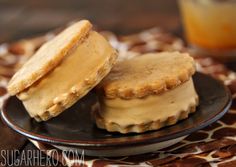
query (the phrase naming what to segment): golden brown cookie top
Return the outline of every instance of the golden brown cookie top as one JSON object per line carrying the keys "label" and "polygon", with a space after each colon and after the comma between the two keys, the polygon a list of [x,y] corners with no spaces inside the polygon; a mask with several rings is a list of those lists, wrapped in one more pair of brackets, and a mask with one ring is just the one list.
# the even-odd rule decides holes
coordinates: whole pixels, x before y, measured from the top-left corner
{"label": "golden brown cookie top", "polygon": [[63,60],[56,68],[49,73],[27,89],[24,90],[17,94],[18,98],[23,101],[26,108],[32,117],[39,121],[45,121],[51,118],[56,116],[72,105],[84,96],[102,80],[110,71],[116,61],[117,55],[116,51],[103,36],[98,33],[94,31],[90,31],[87,38],[80,44],[65,58]]}
{"label": "golden brown cookie top", "polygon": [[186,53],[172,52],[164,52],[160,53],[151,53],[142,55],[142,56],[120,62],[115,65],[112,70],[102,81],[97,87],[99,91],[103,92],[105,97],[110,98],[115,98],[117,97],[126,99],[135,98],[139,98],[144,97],[151,94],[158,94],[167,90],[175,87],[188,80],[194,74],[195,70],[195,64],[193,58]]}
{"label": "golden brown cookie top", "polygon": [[43,45],[22,67],[13,77],[10,81],[8,85],[8,90],[11,95],[14,95],[29,87],[30,86],[56,67],[70,51],[80,43],[87,36],[90,31],[92,27],[91,23],[86,20],[82,20],[70,26],[63,31],[51,40]]}

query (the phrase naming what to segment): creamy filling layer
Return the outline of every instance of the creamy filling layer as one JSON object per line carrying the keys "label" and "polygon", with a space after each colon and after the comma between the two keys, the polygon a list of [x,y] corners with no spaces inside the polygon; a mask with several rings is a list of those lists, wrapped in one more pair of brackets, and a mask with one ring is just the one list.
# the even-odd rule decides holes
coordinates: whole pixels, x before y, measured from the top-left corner
{"label": "creamy filling layer", "polygon": [[53,105],[53,101],[60,96],[62,97],[68,93],[70,93],[71,89],[74,85],[82,85],[85,80],[94,75],[107,59],[110,54],[114,53],[113,48],[109,44],[102,36],[92,30],[88,35],[86,39],[70,52],[62,62],[55,69],[45,76],[39,81],[33,85],[28,89],[23,91],[18,94],[18,98],[22,100],[24,105],[31,116],[40,115]]}
{"label": "creamy filling layer", "polygon": [[174,116],[178,117],[182,111],[187,111],[191,105],[197,105],[197,99],[198,97],[194,87],[192,79],[184,83],[173,89],[158,95],[150,95],[144,98],[138,99],[139,98],[133,99],[127,99],[129,100],[117,98],[113,99],[109,99],[102,97],[100,97],[101,106],[101,110],[99,112],[100,116],[103,118],[106,123],[115,123],[122,127],[126,127],[130,125],[138,125],[148,123],[152,121],[158,121],[156,120],[165,121],[169,117]]}

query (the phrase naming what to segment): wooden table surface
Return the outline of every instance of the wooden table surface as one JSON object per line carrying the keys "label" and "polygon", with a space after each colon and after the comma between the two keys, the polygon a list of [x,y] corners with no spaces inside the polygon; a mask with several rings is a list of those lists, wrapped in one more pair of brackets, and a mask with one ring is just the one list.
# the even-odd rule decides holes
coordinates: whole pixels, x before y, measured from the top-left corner
{"label": "wooden table surface", "polygon": [[161,1],[151,0],[147,1],[143,0],[130,0],[126,1],[114,0],[72,0],[68,1],[64,0],[54,0],[50,1],[44,0],[36,1],[24,0],[18,1],[0,0],[0,43],[19,38],[47,31],[63,25],[72,20],[86,18],[90,20],[100,28],[113,31],[119,33],[124,33],[133,32],[158,25],[171,29],[180,27],[180,22],[176,0],[169,0]]}
{"label": "wooden table surface", "polygon": [[[70,21],[83,18],[87,18],[101,29],[111,30],[117,33],[127,33],[140,31],[140,30],[156,26],[160,26],[175,32],[179,32],[181,25],[177,3],[175,0],[167,0],[163,1],[151,0],[129,0],[125,1],[115,0],[73,0],[69,1],[65,0],[54,0],[50,1],[44,0],[35,1],[25,0],[18,1],[0,0],[0,43],[12,41],[25,37],[33,36],[53,29],[62,26]],[[23,137],[15,133],[0,122],[0,150],[33,150],[37,149]],[[18,155],[19,160],[22,155]]]}

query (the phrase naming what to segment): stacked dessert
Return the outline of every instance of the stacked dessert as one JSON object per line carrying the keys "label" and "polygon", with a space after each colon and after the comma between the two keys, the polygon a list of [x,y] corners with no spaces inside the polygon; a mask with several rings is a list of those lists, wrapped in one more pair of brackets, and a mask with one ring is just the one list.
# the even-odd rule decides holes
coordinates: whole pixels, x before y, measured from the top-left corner
{"label": "stacked dessert", "polygon": [[102,81],[98,86],[101,109],[99,112],[95,113],[96,122],[98,127],[106,129],[109,131],[117,131],[121,133],[136,132],[138,133],[150,130],[155,130],[167,125],[173,125],[179,120],[187,118],[190,112],[194,112],[198,103],[198,97],[195,91],[192,78],[195,70],[194,60],[187,54],[183,54],[176,52],[164,52],[160,53],[153,53],[147,54],[131,59],[118,62],[111,71]]}
{"label": "stacked dessert", "polygon": [[23,103],[30,116],[38,121],[46,121],[51,118],[55,117],[78,101],[89,92],[95,86],[99,97],[100,106],[100,110],[93,113],[96,123],[98,127],[110,131],[117,131],[121,133],[137,132],[138,133],[150,130],[156,130],[164,126],[175,124],[177,121],[188,117],[189,113],[194,112],[198,102],[198,97],[195,91],[192,79],[195,69],[194,60],[187,54],[176,52],[150,53],[133,59],[116,62],[117,53],[103,36],[93,30],[90,21],[83,20],[76,23],[67,28],[51,40],[43,45],[22,67],[13,77],[9,83],[8,88],[8,92],[12,95],[16,95]]}

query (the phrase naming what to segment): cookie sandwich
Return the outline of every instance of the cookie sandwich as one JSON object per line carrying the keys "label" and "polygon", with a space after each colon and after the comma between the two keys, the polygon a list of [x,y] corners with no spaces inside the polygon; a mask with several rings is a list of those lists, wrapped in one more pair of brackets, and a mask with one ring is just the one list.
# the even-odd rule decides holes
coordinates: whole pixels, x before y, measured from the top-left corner
{"label": "cookie sandwich", "polygon": [[90,22],[86,20],[77,22],[65,29],[51,40],[43,45],[22,67],[13,77],[8,84],[8,92],[12,95],[16,95],[23,103],[30,116],[38,121],[45,121],[60,114],[63,111],[71,106],[90,91],[94,87],[108,74],[116,59],[117,55],[116,51],[114,50],[106,39],[98,33],[92,30],[92,26]]}
{"label": "cookie sandwich", "polygon": [[97,87],[101,109],[93,113],[98,127],[107,131],[125,133],[134,132],[139,133],[151,130],[155,130],[168,125],[172,125],[181,120],[187,118],[189,114],[195,111],[198,104],[198,96],[195,90],[192,78],[192,76],[195,72],[195,64],[193,58],[186,53],[172,52],[164,52],[160,53],[150,53],[131,59],[117,62],[108,75],[101,81]]}

